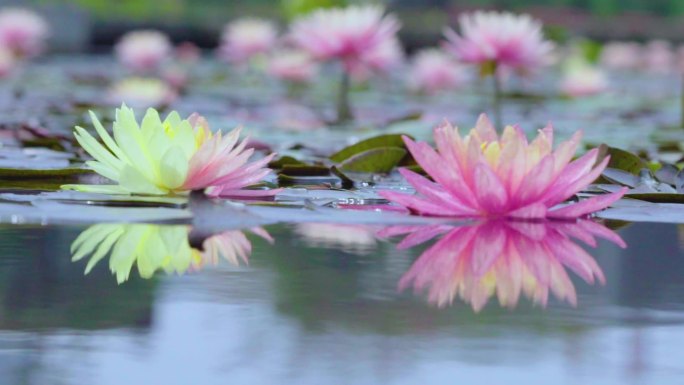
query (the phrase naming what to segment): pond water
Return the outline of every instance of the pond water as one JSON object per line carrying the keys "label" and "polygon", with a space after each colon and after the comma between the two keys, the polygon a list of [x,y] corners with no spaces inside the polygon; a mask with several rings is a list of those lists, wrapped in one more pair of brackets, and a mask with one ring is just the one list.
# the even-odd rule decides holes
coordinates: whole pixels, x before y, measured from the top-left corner
{"label": "pond water", "polygon": [[[59,190],[64,183],[101,183],[105,180],[82,170],[87,157],[71,137],[74,124],[92,129],[86,112],[93,109],[109,128],[115,104],[107,96],[111,86],[127,75],[110,67],[110,56],[48,57],[0,86],[0,272],[0,383],[13,385],[157,383],[172,384],[440,384],[449,382],[501,384],[671,384],[684,378],[684,364],[679,353],[684,340],[684,239],[681,173],[641,173],[639,159],[627,173],[612,173],[580,195],[610,191],[624,180],[638,199],[622,199],[593,219],[574,222],[452,222],[368,209],[387,202],[377,194],[382,189],[413,191],[397,172],[338,170],[344,163],[331,154],[359,141],[385,134],[408,134],[419,140],[431,140],[431,129],[445,118],[467,129],[491,103],[481,81],[456,92],[431,96],[408,95],[399,75],[354,86],[355,125],[329,127],[337,76],[326,76],[294,98],[283,85],[252,72],[235,71],[214,60],[204,60],[191,72],[182,96],[160,110],[177,110],[184,116],[197,111],[223,132],[243,123],[260,157],[271,150],[305,166],[288,175],[283,161],[265,182],[284,189],[273,200],[240,202],[189,197],[127,197]],[[504,122],[519,123],[529,135],[552,119],[558,139],[584,129],[583,151],[603,143],[637,153],[650,162],[681,164],[684,135],[676,126],[679,116],[679,84],[663,74],[610,73],[615,86],[609,93],[586,99],[561,99],[553,90],[558,74],[545,75],[538,81],[511,85],[503,107]]]}
{"label": "pond water", "polygon": [[[673,224],[633,224],[616,230],[628,245],[623,249],[611,241],[600,240],[596,248],[582,246],[593,258],[575,262],[557,254],[522,256],[523,269],[516,269],[510,254],[488,255],[496,240],[469,256],[472,269],[440,276],[441,268],[416,270],[436,240],[414,247],[397,249],[398,237],[383,238],[389,231],[380,227],[314,223],[266,226],[260,229],[222,232],[225,255],[236,257],[232,260],[206,258],[211,245],[205,241],[203,260],[162,253],[158,266],[153,260],[165,243],[184,242],[184,233],[195,244],[186,226],[131,225],[109,227],[6,225],[0,231],[0,376],[5,384],[118,384],[122,383],[213,384],[297,383],[302,384],[426,384],[452,382],[470,383],[649,384],[675,383],[684,376],[684,366],[679,352],[684,340],[684,231]],[[84,275],[88,262],[97,252],[91,244],[82,259],[71,261],[80,248],[74,241],[87,229],[91,240],[95,231],[118,234],[112,251]],[[473,282],[481,279],[499,286],[486,305],[479,301]],[[498,269],[495,277],[477,275],[480,263],[497,263],[505,258],[508,262]],[[453,299],[435,302],[430,290],[443,294],[460,284],[463,291]],[[427,281],[426,290],[413,291],[414,282],[401,281],[412,271]],[[545,231],[538,243],[556,231],[586,240],[574,227]],[[581,271],[592,264],[596,279],[593,284],[571,270]],[[441,229],[441,240],[474,227]],[[522,241],[506,229],[507,239],[523,250]],[[129,254],[116,247],[126,242],[134,244]],[[522,229],[517,234],[535,234],[542,228]],[[175,272],[150,272],[173,264]],[[147,234],[139,238],[123,238],[137,231]],[[503,283],[521,278],[523,289],[516,285]],[[553,261],[562,261],[565,267],[556,269]],[[571,280],[562,282],[563,271]],[[498,233],[494,224],[488,231]]]}

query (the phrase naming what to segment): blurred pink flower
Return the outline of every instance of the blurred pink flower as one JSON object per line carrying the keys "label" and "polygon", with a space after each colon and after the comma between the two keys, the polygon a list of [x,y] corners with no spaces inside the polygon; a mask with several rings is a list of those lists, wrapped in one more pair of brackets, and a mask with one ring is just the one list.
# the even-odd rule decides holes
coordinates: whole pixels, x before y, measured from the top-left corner
{"label": "blurred pink flower", "polygon": [[577,306],[577,294],[566,269],[571,270],[590,285],[597,281],[601,284],[606,284],[604,274],[592,256],[576,243],[576,239],[596,248],[598,236],[625,248],[624,242],[616,233],[600,224],[587,220],[572,222],[557,221],[523,222],[500,220],[487,220],[476,224],[457,227],[447,225],[423,227],[411,226],[391,227],[380,232],[379,236],[410,234],[398,245],[400,249],[409,248],[444,234],[437,242],[422,254],[400,280],[400,291],[412,286],[417,292],[427,288],[429,302],[441,307],[450,305],[456,297],[471,305],[476,312],[482,310],[492,296],[496,296],[501,306],[511,308],[516,306],[522,293],[536,304],[546,306],[550,292],[559,300]]}
{"label": "blurred pink flower", "polygon": [[[378,6],[368,5],[366,6],[350,6],[346,8],[338,8],[322,9],[311,13],[294,22],[291,28],[290,37],[295,44],[307,51],[315,58],[319,60],[340,60],[345,65],[345,70],[349,72],[366,62],[383,63],[386,59],[376,60],[383,57],[386,49],[395,49],[385,44],[394,44],[388,41],[396,39],[396,33],[400,27],[399,21],[392,15],[384,15],[384,9]],[[378,56],[373,59],[374,54]]]}
{"label": "blurred pink flower", "polygon": [[400,66],[404,60],[404,52],[400,42],[397,38],[392,38],[379,45],[374,49],[367,52],[351,67],[351,74],[353,79],[358,82],[362,82],[366,81],[374,74],[386,74],[392,70]]}
{"label": "blurred pink flower", "polygon": [[3,78],[9,75],[16,66],[17,65],[17,61],[13,53],[4,47],[0,46],[0,78]]}
{"label": "blurred pink flower", "polygon": [[408,169],[400,169],[401,173],[416,190],[419,195],[409,195],[392,191],[380,191],[382,196],[421,215],[432,216],[465,217],[565,218],[577,218],[605,208],[622,197],[626,190],[602,195],[559,207],[559,205],[592,183],[603,172],[609,160],[607,156],[596,165],[599,149],[591,150],[577,160],[571,161],[581,138],[581,132],[577,132],[570,140],[561,144],[553,151],[553,130],[550,125],[539,131],[538,137],[530,144],[519,126],[507,126],[500,138],[484,113],[467,136],[461,137],[457,129],[446,122],[435,129],[434,136],[438,152],[424,142],[417,143],[404,136],[404,140],[413,157],[434,182]]}
{"label": "blurred pink flower", "polygon": [[462,86],[466,81],[466,75],[464,69],[449,56],[440,50],[434,49],[428,49],[418,52],[413,59],[407,80],[409,88],[414,91],[432,94],[442,91],[451,90]]}
{"label": "blurred pink flower", "polygon": [[202,53],[199,47],[193,43],[188,41],[184,41],[174,48],[174,55],[177,61],[181,64],[185,66],[189,66],[193,65],[199,61]]}
{"label": "blurred pink flower", "polygon": [[249,60],[256,55],[266,53],[273,49],[277,41],[278,35],[276,26],[271,21],[254,18],[245,18],[231,22],[224,27],[223,33],[221,39],[221,44],[218,50],[220,56],[226,60],[233,62],[243,63]]}
{"label": "blurred pink flower", "polygon": [[172,46],[168,36],[159,31],[151,30],[139,30],[126,33],[117,43],[115,47],[115,51],[118,59],[122,64],[132,71],[141,72],[156,70],[165,61],[169,58],[172,52]]}
{"label": "blurred pink flower", "polygon": [[670,42],[663,40],[653,40],[646,45],[643,54],[643,66],[646,71],[657,74],[668,74],[674,71],[676,63],[676,57]]}
{"label": "blurred pink flower", "polygon": [[631,70],[638,69],[642,60],[642,48],[640,44],[633,42],[610,42],[605,44],[601,52],[600,61],[601,65],[609,69],[624,70]]}
{"label": "blurred pink flower", "polygon": [[562,94],[573,97],[589,96],[599,94],[608,90],[609,86],[606,74],[598,68],[582,61],[568,63],[559,87]]}
{"label": "blurred pink flower", "polygon": [[506,12],[487,12],[479,11],[461,15],[459,19],[460,35],[450,29],[445,30],[445,34],[448,40],[446,46],[463,62],[481,65],[491,64],[507,67],[522,72],[528,72],[547,64],[554,44],[545,40],[542,33],[542,24],[527,14],[517,15]]}
{"label": "blurred pink flower", "polygon": [[21,8],[6,8],[0,11],[0,45],[6,47],[17,56],[22,57],[32,57],[37,55],[43,50],[46,38],[48,37],[49,29],[48,25],[43,17],[29,10]]}
{"label": "blurred pink flower", "polygon": [[268,74],[277,79],[297,83],[305,83],[314,79],[318,73],[319,68],[317,64],[310,55],[302,51],[290,49],[283,49],[275,52],[269,59],[267,70]]}

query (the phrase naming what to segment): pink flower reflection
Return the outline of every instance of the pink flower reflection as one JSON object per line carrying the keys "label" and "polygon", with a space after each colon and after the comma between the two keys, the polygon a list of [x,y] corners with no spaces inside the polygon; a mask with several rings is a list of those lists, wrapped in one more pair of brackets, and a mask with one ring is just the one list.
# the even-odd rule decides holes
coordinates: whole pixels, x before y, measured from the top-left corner
{"label": "pink flower reflection", "polygon": [[492,296],[496,296],[501,306],[511,308],[517,306],[521,293],[536,304],[546,306],[550,292],[558,299],[575,306],[577,302],[577,294],[566,269],[571,270],[589,284],[606,282],[603,273],[593,257],[579,245],[577,241],[596,248],[596,238],[603,238],[621,247],[626,247],[625,243],[616,233],[600,224],[589,220],[581,220],[574,222],[520,222],[504,220],[488,220],[471,225],[459,227],[444,225],[424,227],[408,226],[391,227],[380,232],[380,236],[386,237],[409,233],[397,247],[401,249],[410,248],[434,238],[443,235],[435,244],[421,254],[409,270],[400,280],[399,289],[403,290],[411,286],[417,291],[427,290],[429,302],[441,307],[449,305],[458,297],[478,312],[484,307]]}

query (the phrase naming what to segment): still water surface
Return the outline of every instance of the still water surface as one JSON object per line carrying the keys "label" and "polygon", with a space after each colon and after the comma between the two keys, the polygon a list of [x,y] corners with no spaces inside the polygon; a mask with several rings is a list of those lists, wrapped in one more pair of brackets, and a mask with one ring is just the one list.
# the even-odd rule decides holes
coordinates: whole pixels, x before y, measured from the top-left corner
{"label": "still water surface", "polygon": [[[468,285],[469,271],[487,269],[474,260],[459,273],[439,274],[446,268],[437,256],[411,279],[405,278],[435,242],[399,250],[395,247],[402,238],[377,239],[378,228],[317,224],[268,226],[254,234],[244,230],[245,240],[235,233],[221,250],[246,251],[247,265],[236,251],[233,262],[222,260],[215,266],[208,253],[190,255],[190,262],[166,269],[187,270],[184,274],[158,272],[148,279],[141,279],[155,269],[153,261],[142,262],[141,274],[135,267],[127,277],[121,271],[129,261],[112,263],[118,275],[111,274],[106,256],[84,275],[91,253],[72,263],[71,244],[87,227],[49,226],[6,226],[0,230],[0,376],[2,384],[317,384],[511,384],[674,384],[684,380],[684,251],[684,232],[672,225],[634,224],[617,230],[628,245],[626,249],[601,239],[596,249],[583,246],[595,259],[594,283],[564,267],[572,282],[565,282],[557,266],[538,264],[537,271],[523,258],[528,273],[517,271],[519,299],[500,287],[515,288],[516,274],[507,275],[502,266],[495,275],[477,275],[481,292]],[[156,252],[154,247],[137,245],[138,257]],[[168,244],[175,233],[155,230],[158,237]],[[448,295],[459,283],[465,291],[451,300]],[[422,278],[424,290],[412,290]],[[466,242],[460,237],[450,247]],[[602,286],[596,274],[606,276]],[[500,292],[491,291],[495,281]],[[588,266],[585,259],[576,269]],[[507,268],[516,268],[509,258]]]}

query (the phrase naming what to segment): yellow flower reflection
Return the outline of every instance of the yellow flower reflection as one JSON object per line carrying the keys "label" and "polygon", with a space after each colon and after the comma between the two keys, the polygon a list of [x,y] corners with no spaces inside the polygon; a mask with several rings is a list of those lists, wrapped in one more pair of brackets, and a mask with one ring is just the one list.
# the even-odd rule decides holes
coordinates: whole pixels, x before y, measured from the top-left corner
{"label": "yellow flower reflection", "polygon": [[575,241],[579,240],[591,247],[596,247],[596,238],[604,238],[624,248],[624,242],[617,234],[600,224],[587,220],[568,222],[547,221],[530,223],[505,220],[487,220],[473,225],[458,227],[444,225],[424,227],[408,226],[393,227],[383,230],[379,235],[384,237],[402,234],[410,234],[399,244],[398,248],[408,248],[442,235],[435,244],[423,252],[401,280],[399,286],[402,290],[411,286],[417,291],[427,290],[429,301],[441,307],[451,304],[456,297],[471,305],[475,311],[480,311],[494,295],[502,307],[515,308],[522,293],[536,304],[546,306],[550,292],[559,300],[577,305],[577,297],[575,288],[565,269],[571,270],[589,284],[605,282],[604,274],[592,256]]}
{"label": "yellow flower reflection", "polygon": [[[158,271],[163,271],[169,274],[182,274],[189,270],[198,270],[208,264],[217,265],[221,256],[233,265],[239,265],[241,259],[246,264],[251,253],[251,243],[243,232],[238,230],[227,231],[207,238],[202,242],[202,251],[192,247],[189,240],[191,227],[183,225],[121,224],[96,224],[83,231],[71,245],[72,261],[78,261],[89,256],[85,271],[87,275],[98,262],[109,255],[109,268],[116,277],[118,284],[127,281],[131,271],[136,264],[140,276],[146,279],[151,277]],[[272,243],[270,235],[262,228],[256,228],[251,231]]]}

